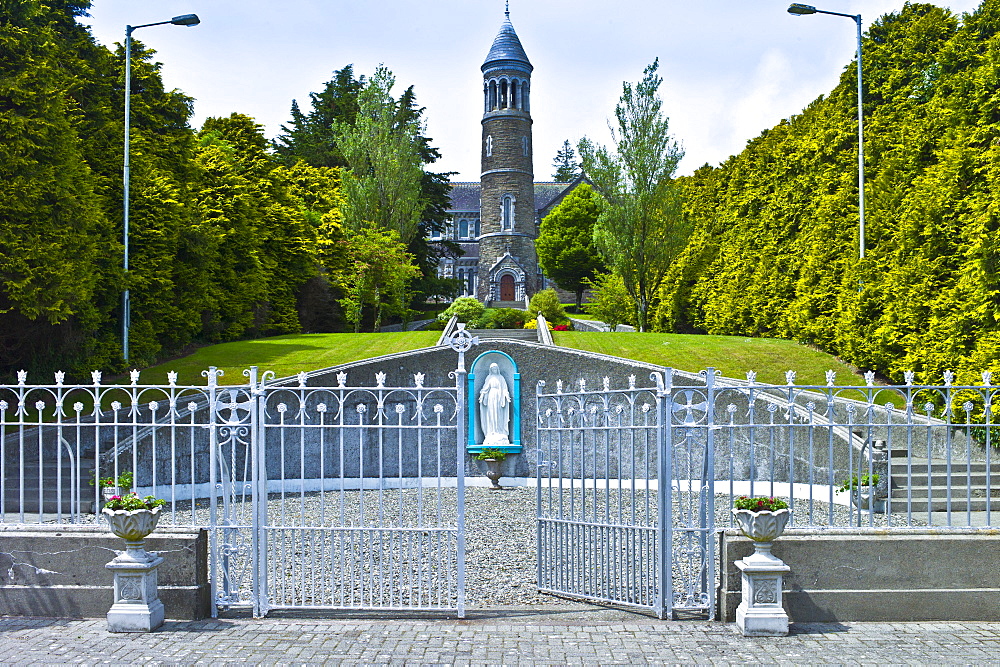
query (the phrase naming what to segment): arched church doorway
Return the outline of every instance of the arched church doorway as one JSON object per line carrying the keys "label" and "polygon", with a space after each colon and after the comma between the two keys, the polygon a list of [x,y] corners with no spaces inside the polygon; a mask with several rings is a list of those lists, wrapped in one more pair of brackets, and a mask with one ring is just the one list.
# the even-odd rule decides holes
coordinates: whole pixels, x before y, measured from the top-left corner
{"label": "arched church doorway", "polygon": [[500,301],[515,301],[515,281],[513,276],[509,274],[506,274],[500,277]]}

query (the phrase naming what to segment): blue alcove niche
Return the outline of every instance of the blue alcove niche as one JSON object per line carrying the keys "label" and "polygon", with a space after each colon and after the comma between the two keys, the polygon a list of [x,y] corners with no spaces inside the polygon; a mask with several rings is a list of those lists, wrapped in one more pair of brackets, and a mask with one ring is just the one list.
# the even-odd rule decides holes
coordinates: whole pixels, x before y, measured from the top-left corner
{"label": "blue alcove niche", "polygon": [[511,388],[512,404],[512,411],[510,427],[510,445],[497,448],[509,454],[516,454],[522,452],[520,419],[521,407],[520,374],[512,357],[502,351],[492,350],[480,354],[471,365],[467,380],[468,431],[467,452],[474,455],[482,451],[482,442],[484,438],[479,421],[478,396],[492,363],[497,363],[499,369]]}

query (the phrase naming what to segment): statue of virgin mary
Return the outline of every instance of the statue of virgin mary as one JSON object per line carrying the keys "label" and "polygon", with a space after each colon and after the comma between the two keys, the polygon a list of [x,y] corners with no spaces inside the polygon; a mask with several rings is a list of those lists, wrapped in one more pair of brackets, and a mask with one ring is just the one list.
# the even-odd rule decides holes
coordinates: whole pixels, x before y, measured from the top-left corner
{"label": "statue of virgin mary", "polygon": [[481,429],[484,435],[483,447],[498,447],[510,445],[509,438],[509,428],[511,397],[505,377],[500,373],[498,364],[492,363],[479,395]]}

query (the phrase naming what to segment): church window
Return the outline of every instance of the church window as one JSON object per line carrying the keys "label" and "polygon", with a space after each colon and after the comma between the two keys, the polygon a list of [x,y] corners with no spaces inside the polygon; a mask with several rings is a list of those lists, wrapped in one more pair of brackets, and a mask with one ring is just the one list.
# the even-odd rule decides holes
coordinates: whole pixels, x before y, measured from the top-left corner
{"label": "church window", "polygon": [[501,228],[504,230],[510,230],[513,228],[514,208],[514,199],[509,195],[503,196],[501,215]]}
{"label": "church window", "polygon": [[495,80],[490,82],[489,87],[489,106],[490,110],[495,110],[497,107],[498,96],[497,95],[497,84]]}
{"label": "church window", "polygon": [[480,219],[477,218],[475,221],[475,237],[479,237],[481,233],[480,229],[481,231]]}
{"label": "church window", "polygon": [[499,108],[504,109],[508,107],[508,84],[505,78],[504,80],[501,80],[500,87],[500,99]]}
{"label": "church window", "polygon": [[461,219],[459,225],[459,238],[464,239],[468,238],[469,234],[469,221],[466,219]]}
{"label": "church window", "polygon": [[486,143],[486,156],[491,158],[493,151],[493,143],[492,136],[488,135]]}

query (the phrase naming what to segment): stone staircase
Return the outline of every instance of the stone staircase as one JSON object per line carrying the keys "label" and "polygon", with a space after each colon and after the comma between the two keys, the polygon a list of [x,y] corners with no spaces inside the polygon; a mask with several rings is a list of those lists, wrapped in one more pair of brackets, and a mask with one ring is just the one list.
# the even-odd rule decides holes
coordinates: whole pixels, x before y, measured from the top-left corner
{"label": "stone staircase", "polygon": [[[949,482],[947,460],[913,456],[909,466],[910,477],[907,485],[908,460],[906,450],[893,450],[891,459],[892,499],[892,512],[906,512],[908,498],[913,512],[927,512],[929,503],[931,512],[946,512],[948,508],[948,496]],[[950,466],[951,512],[985,512],[987,508],[987,497],[990,497],[989,507],[991,511],[1000,511],[1000,461],[991,461],[989,471],[985,462],[958,462],[953,460]]]}
{"label": "stone staircase", "polygon": [[477,336],[482,340],[522,340],[534,342],[540,342],[538,336],[538,331],[534,329],[474,329],[469,331],[473,336]]}
{"label": "stone staircase", "polygon": [[[72,503],[74,498],[73,487],[74,475],[79,473],[78,486],[81,512],[92,512],[94,503],[94,487],[89,484],[89,477],[95,466],[94,459],[81,459],[78,473],[73,470],[73,462],[67,457],[63,457],[61,467],[58,461],[44,461],[41,466],[41,474],[38,460],[25,460],[23,465],[8,458],[5,466],[3,484],[3,510],[5,514],[15,513],[70,513],[76,509]],[[41,480],[41,504],[39,500],[39,490]]]}

